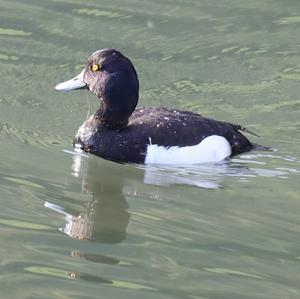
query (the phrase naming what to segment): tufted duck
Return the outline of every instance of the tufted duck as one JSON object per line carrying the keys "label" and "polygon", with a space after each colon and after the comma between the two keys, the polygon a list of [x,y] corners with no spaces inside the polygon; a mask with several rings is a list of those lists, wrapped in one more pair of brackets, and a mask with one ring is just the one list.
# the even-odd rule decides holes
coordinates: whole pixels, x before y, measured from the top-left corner
{"label": "tufted duck", "polygon": [[139,83],[136,71],[130,60],[118,51],[114,49],[103,49],[94,53],[89,57],[87,65],[79,75],[72,79],[57,85],[54,89],[65,91],[82,88],[87,88],[100,99],[100,108],[82,124],[75,136],[74,146],[104,158],[121,162],[143,163],[182,164],[217,162],[238,154],[249,151],[255,147],[240,131],[247,131],[244,127],[226,122],[213,120],[192,112],[163,108],[141,108],[135,109],[138,102],[139,92]]}

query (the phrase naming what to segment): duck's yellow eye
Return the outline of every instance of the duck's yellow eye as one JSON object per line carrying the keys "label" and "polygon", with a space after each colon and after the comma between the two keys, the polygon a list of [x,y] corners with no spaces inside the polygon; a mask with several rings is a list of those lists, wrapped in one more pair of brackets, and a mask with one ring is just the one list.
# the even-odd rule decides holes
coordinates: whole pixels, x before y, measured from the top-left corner
{"label": "duck's yellow eye", "polygon": [[91,68],[92,71],[95,72],[100,70],[100,65],[98,64],[93,64]]}

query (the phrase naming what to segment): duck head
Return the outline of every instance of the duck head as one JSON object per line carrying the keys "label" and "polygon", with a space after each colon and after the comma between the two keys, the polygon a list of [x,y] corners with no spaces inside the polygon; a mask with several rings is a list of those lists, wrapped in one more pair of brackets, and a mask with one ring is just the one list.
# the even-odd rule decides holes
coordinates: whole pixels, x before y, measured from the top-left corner
{"label": "duck head", "polygon": [[136,71],[130,60],[118,51],[114,49],[104,49],[94,52],[88,59],[87,65],[80,73],[80,74],[70,80],[66,81],[55,86],[55,90],[62,91],[67,91],[77,89],[87,88],[100,99],[100,106],[95,115],[101,124],[109,128],[115,129],[124,127],[128,124],[128,120],[137,105],[139,92],[139,83]]}

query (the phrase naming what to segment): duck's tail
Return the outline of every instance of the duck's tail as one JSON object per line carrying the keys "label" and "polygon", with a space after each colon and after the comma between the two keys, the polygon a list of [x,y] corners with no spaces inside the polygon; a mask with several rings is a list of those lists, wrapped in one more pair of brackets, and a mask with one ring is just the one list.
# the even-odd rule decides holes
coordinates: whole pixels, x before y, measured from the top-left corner
{"label": "duck's tail", "polygon": [[[274,151],[274,149],[270,147],[261,145],[254,143],[252,143],[252,150],[263,151]],[[234,125],[235,128],[240,131],[246,132],[254,136],[259,137],[260,137],[259,135],[240,125]]]}
{"label": "duck's tail", "polygon": [[233,124],[234,128],[240,131],[243,131],[248,133],[254,136],[259,137],[260,137],[260,136],[246,128],[240,125],[234,124],[234,126]]}

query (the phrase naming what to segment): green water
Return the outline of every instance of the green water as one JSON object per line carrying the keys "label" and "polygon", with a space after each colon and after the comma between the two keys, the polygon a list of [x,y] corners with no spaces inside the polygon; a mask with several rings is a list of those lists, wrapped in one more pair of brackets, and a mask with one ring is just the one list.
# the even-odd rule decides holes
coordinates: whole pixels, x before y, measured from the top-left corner
{"label": "green water", "polygon": [[[296,0],[279,1],[207,0],[138,0],[95,1],[59,0],[0,0],[0,204],[0,298],[53,298],[57,299],[74,298],[151,298],[232,299],[249,298],[292,299],[300,298],[300,179],[300,48],[299,43],[300,21],[300,2]],[[207,116],[239,123],[256,132],[262,138],[250,137],[255,142],[274,147],[275,152],[255,152],[242,155],[227,164],[174,168],[121,165],[95,157],[73,153],[71,144],[74,133],[87,116],[97,108],[97,100],[87,92],[57,93],[52,89],[54,85],[77,74],[91,52],[104,47],[116,47],[133,60],[139,74],[141,85],[140,105],[162,106],[193,110]]]}

